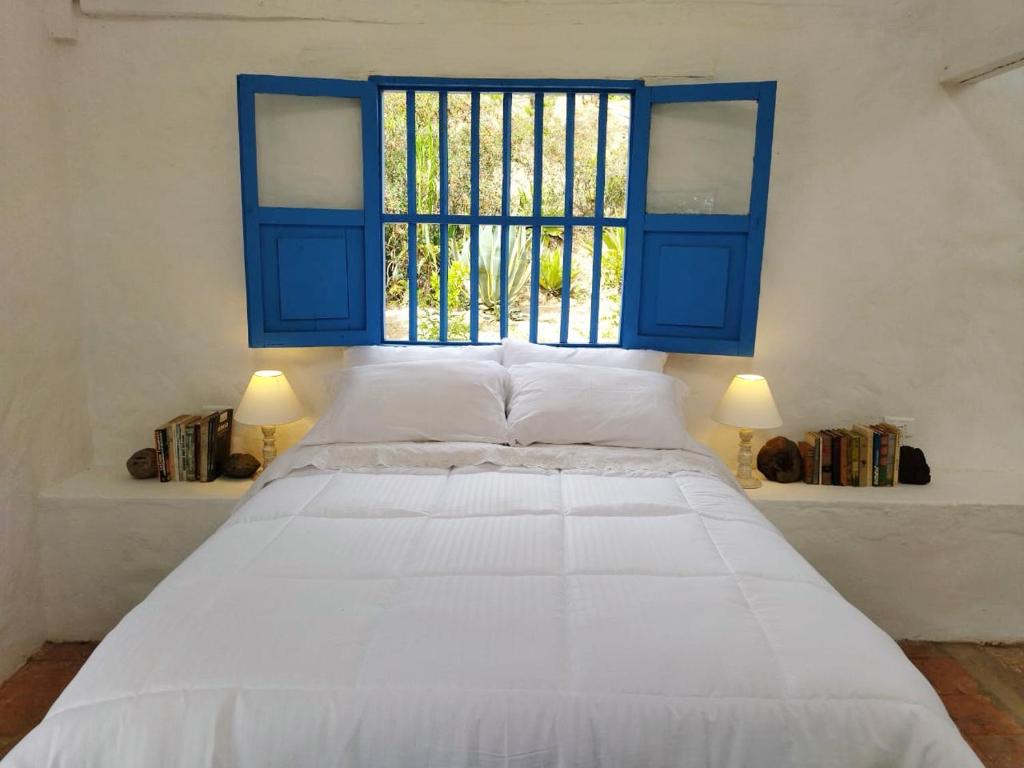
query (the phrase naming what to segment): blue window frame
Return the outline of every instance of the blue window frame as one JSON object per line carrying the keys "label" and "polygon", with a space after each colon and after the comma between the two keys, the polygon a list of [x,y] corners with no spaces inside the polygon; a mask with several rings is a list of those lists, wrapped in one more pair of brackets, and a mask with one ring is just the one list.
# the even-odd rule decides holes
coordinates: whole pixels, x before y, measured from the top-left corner
{"label": "blue window frame", "polygon": [[[634,138],[629,195],[629,228],[623,304],[623,346],[653,348],[668,351],[751,356],[754,349],[766,217],[776,86],[775,82],[652,87],[640,89],[635,96]],[[727,108],[751,105],[750,154],[739,157],[750,171],[748,201],[742,213],[652,212],[648,176],[650,171],[652,115],[659,105],[721,106]]]}
{"label": "blue window frame", "polygon": [[[768,186],[775,83],[753,83],[646,87],[642,81],[572,80],[514,80],[376,77],[366,82],[239,75],[238,98],[246,275],[250,346],[355,345],[381,343],[487,343],[482,314],[480,249],[485,229],[498,233],[499,273],[497,300],[486,306],[494,334],[527,333],[529,340],[566,345],[613,344],[688,352],[742,355],[753,354]],[[261,205],[258,170],[256,94],[275,94],[355,100],[361,110],[362,207],[311,206],[306,202]],[[717,213],[714,191],[695,195],[710,204],[696,211],[676,193],[665,207],[647,188],[667,163],[652,157],[652,124],[662,123],[661,105],[715,105],[753,103],[755,115],[749,148],[719,148],[726,165],[751,171],[745,209]],[[561,291],[556,314],[557,338],[543,338],[538,329],[542,240],[551,229],[561,233],[561,275],[573,275],[573,237],[587,236],[591,270],[585,317],[580,317],[570,290]],[[609,213],[604,207],[609,99],[629,99],[629,163],[625,210]],[[595,202],[591,211],[574,207],[574,106],[586,97],[596,106],[597,132]],[[471,116],[468,210],[456,210],[449,195],[448,104],[453,93],[467,98]],[[437,99],[436,133],[440,180],[437,202],[423,211],[417,191],[417,101],[420,97]],[[620,301],[621,337],[611,338],[601,330],[602,233],[624,234],[625,252]],[[384,102],[396,99],[405,103],[405,204],[389,207],[385,190]],[[545,104],[555,97],[564,105],[564,195],[556,211],[543,203]],[[532,104],[532,132],[533,167],[527,211],[511,203],[513,98]],[[481,210],[481,99],[500,104],[500,174],[488,174],[488,183],[500,183],[500,205]],[[405,274],[408,306],[401,311],[406,326],[392,334],[384,318],[394,316],[385,294],[387,228],[405,227]],[[451,228],[462,228],[468,251],[468,328],[458,332],[452,327],[448,276]],[[431,301],[438,304],[436,327],[424,334],[418,270],[419,233],[429,227],[436,233],[440,253]],[[528,239],[530,275],[526,302],[518,280],[510,297],[510,248]],[[717,146],[719,130],[704,116],[666,113],[665,124],[705,132],[701,140]],[[528,307],[528,324],[513,320],[515,300]],[[728,113],[722,136],[737,129]],[[700,151],[694,155],[696,168],[706,159]],[[683,137],[683,148],[700,145]],[[685,166],[673,179],[690,176]],[[513,240],[513,229],[527,237]],[[736,198],[733,189],[720,200]],[[664,157],[687,155],[670,150]]]}

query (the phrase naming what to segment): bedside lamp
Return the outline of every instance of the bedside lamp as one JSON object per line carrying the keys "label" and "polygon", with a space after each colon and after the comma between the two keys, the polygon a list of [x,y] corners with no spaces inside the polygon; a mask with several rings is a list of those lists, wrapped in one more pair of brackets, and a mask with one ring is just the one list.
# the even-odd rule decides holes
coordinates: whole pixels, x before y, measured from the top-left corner
{"label": "bedside lamp", "polygon": [[276,458],[276,426],[296,421],[304,415],[304,410],[283,373],[277,370],[260,370],[253,374],[241,401],[235,410],[234,419],[241,423],[261,426],[263,434],[263,462],[260,473]]}
{"label": "bedside lamp", "polygon": [[745,489],[759,488],[762,482],[753,476],[751,443],[754,429],[766,429],[781,426],[782,420],[771,393],[768,383],[764,377],[756,374],[742,374],[734,377],[712,415],[713,419],[722,424],[739,428],[740,445],[736,475],[739,484]]}

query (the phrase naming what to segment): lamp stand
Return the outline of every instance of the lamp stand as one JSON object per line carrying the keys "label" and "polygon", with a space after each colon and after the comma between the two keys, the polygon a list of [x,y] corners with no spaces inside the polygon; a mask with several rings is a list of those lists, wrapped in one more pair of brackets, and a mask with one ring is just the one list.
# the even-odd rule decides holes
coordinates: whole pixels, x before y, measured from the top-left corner
{"label": "lamp stand", "polygon": [[276,439],[276,425],[261,426],[263,437],[263,444],[262,449],[263,463],[257,474],[262,473],[277,456]]}
{"label": "lamp stand", "polygon": [[762,486],[762,482],[753,476],[752,443],[753,429],[739,429],[740,443],[736,476],[741,487],[745,489],[755,489]]}

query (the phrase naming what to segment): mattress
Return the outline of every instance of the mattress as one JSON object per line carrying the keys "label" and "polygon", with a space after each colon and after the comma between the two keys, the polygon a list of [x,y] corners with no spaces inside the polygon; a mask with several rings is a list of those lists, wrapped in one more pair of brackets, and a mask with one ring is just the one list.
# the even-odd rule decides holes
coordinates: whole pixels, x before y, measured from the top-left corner
{"label": "mattress", "polygon": [[376,768],[470,768],[773,766],[939,768],[980,765],[928,684],[887,636],[847,602],[801,557],[708,456],[696,452],[560,447],[537,448],[445,444],[433,446],[308,446],[281,458],[227,522],[109,634],[39,726],[9,754],[2,768],[282,766]]}

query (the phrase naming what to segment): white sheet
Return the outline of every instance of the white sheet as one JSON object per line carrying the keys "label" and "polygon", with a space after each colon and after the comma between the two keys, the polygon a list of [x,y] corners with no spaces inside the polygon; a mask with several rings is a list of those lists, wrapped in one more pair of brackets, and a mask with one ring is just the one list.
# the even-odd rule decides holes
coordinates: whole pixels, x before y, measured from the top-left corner
{"label": "white sheet", "polygon": [[252,498],[108,636],[40,725],[4,761],[3,768],[270,766],[408,768],[592,766],[921,767],[979,766],[932,690],[890,639],[842,599],[723,476],[709,457],[686,451],[653,452],[562,446],[538,448],[450,445],[305,447],[280,458]]}

